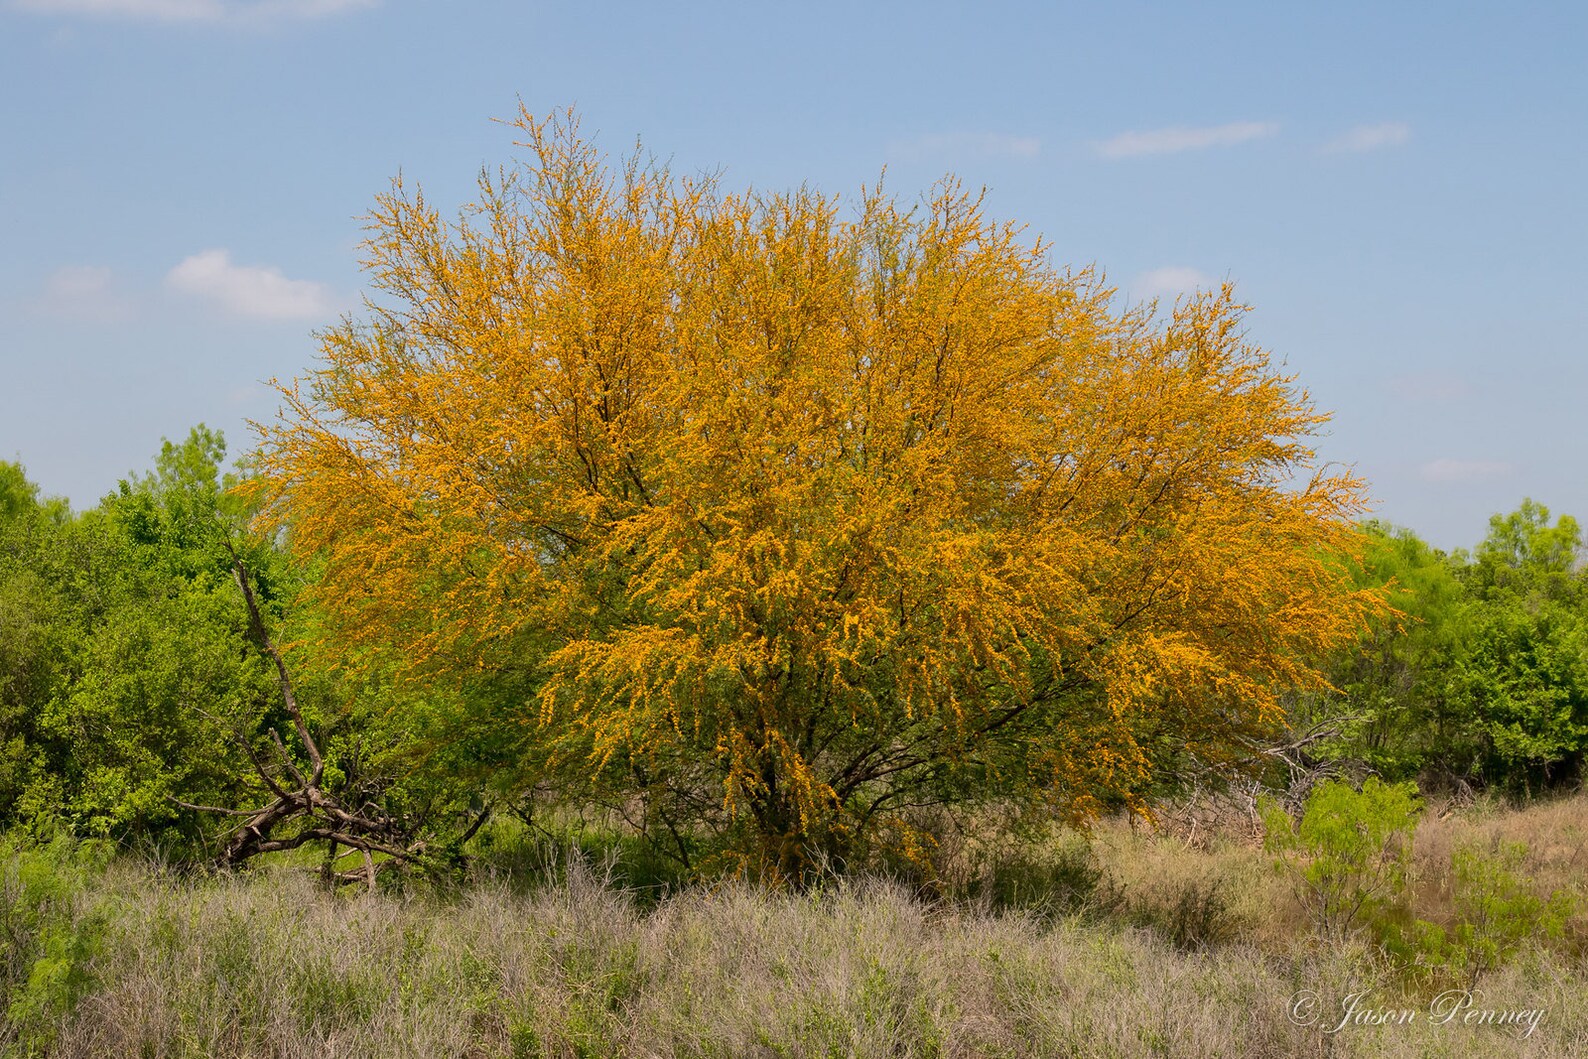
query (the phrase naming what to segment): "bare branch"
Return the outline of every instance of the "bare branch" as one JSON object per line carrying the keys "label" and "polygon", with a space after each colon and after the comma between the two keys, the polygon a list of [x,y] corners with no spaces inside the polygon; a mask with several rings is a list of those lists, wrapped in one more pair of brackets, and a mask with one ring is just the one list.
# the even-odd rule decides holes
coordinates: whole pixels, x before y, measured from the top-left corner
{"label": "bare branch", "polygon": [[317,785],[323,773],[324,765],[320,750],[309,731],[297,702],[284,658],[269,635],[251,585],[251,581],[241,558],[229,538],[224,542],[232,557],[234,574],[243,594],[248,610],[253,631],[262,648],[272,660],[275,666],[284,703],[312,764],[313,776],[312,784]]}

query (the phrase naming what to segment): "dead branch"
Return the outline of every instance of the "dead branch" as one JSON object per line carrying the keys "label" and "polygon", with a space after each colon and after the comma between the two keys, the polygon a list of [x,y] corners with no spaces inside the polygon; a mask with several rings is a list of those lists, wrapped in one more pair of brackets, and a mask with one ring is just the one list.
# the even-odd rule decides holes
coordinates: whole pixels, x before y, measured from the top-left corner
{"label": "dead branch", "polygon": [[[247,569],[233,546],[227,541],[235,577],[247,606],[252,636],[274,666],[281,698],[309,767],[303,769],[274,727],[267,732],[279,762],[273,770],[245,736],[238,735],[256,774],[272,797],[266,804],[254,810],[233,810],[178,802],[186,808],[238,817],[242,820],[229,833],[217,858],[220,867],[230,869],[262,854],[296,849],[313,842],[326,841],[329,860],[324,875],[335,882],[363,882],[373,892],[378,868],[376,853],[390,859],[384,863],[417,864],[426,846],[415,837],[411,823],[387,813],[367,797],[368,791],[355,786],[356,807],[323,786],[326,760],[297,701],[287,663],[266,627]],[[362,872],[341,873],[330,870],[339,846],[359,851],[364,862]],[[468,831],[471,836],[485,820],[488,809]],[[291,777],[288,785],[277,776]],[[277,833],[293,825],[288,834]]]}

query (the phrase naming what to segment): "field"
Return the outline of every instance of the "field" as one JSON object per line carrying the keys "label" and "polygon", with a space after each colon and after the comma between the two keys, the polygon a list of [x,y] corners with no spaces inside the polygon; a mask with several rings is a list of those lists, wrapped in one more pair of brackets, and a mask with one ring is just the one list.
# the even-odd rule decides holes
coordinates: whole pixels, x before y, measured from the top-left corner
{"label": "field", "polygon": [[[1571,1056],[1588,1050],[1588,979],[1580,911],[1559,938],[1524,942],[1500,964],[1467,976],[1416,972],[1359,933],[1342,945],[1321,944],[1287,876],[1238,811],[1212,821],[1168,816],[1158,830],[1110,819],[1088,837],[1062,834],[989,848],[969,839],[951,854],[962,875],[927,887],[886,880],[837,880],[804,893],[775,893],[730,883],[658,896],[630,884],[620,861],[558,848],[509,825],[483,834],[470,880],[449,889],[411,883],[374,894],[328,891],[305,867],[283,864],[229,877],[189,877],[69,844],[6,859],[4,936],[11,996],[4,1054],[76,1056],[1228,1056]],[[1514,809],[1485,804],[1426,814],[1417,832],[1411,871],[1420,917],[1450,918],[1450,849],[1525,842],[1523,874],[1538,891],[1581,889],[1587,798],[1580,796]]]}

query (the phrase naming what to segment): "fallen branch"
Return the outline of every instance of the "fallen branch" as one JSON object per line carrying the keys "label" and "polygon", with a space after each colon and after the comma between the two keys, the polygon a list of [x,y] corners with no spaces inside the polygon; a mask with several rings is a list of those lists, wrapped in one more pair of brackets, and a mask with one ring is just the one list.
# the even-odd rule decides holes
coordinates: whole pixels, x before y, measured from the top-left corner
{"label": "fallen branch", "polygon": [[[236,810],[177,802],[185,808],[242,818],[230,832],[216,860],[221,868],[231,869],[256,856],[299,848],[309,843],[325,840],[331,862],[339,846],[360,851],[365,865],[359,872],[324,872],[335,883],[362,881],[373,892],[379,867],[374,854],[390,858],[385,863],[418,864],[426,844],[416,838],[410,822],[383,811],[359,791],[356,807],[324,788],[325,759],[297,701],[286,661],[268,632],[245,565],[228,540],[234,574],[248,608],[252,636],[275,667],[281,698],[309,767],[302,768],[274,727],[267,732],[279,759],[279,769],[293,781],[289,785],[278,778],[246,737],[239,737],[259,779],[273,796],[266,804],[254,810]],[[302,825],[288,835],[279,836],[276,831],[290,824]],[[471,836],[489,815],[486,810],[468,831]]]}

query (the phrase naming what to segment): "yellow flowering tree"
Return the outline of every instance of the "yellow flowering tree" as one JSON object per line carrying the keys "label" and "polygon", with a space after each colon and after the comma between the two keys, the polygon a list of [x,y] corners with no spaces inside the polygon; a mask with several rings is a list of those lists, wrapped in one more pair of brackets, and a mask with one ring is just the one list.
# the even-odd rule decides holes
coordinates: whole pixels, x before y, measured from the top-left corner
{"label": "yellow flowering tree", "polygon": [[716,827],[752,868],[787,876],[851,851],[918,807],[1006,797],[1039,798],[1077,817],[1145,789],[1155,757],[1144,732],[1217,754],[1279,719],[1279,693],[1319,685],[1317,653],[1354,635],[1378,597],[1353,588],[1337,558],[1355,548],[1360,482],[1315,467],[1308,438],[1325,418],[1240,332],[1242,312],[1228,289],[1180,304],[1166,320],[1143,308],[1118,310],[1095,275],[1061,271],[1014,226],[989,221],[978,199],[949,182],[914,210],[870,189],[848,207],[816,191],[735,194],[636,157],[610,168],[566,116],[542,120],[519,118],[527,162],[481,179],[479,200],[451,222],[400,183],[377,203],[367,246],[374,296],[365,317],[325,331],[321,365],[285,393],[281,419],[263,428],[258,464],[268,515],[321,571],[316,588],[343,657],[392,657],[415,674],[533,673],[517,707],[527,768],[552,785],[585,782],[632,807],[688,859],[692,832]]}

